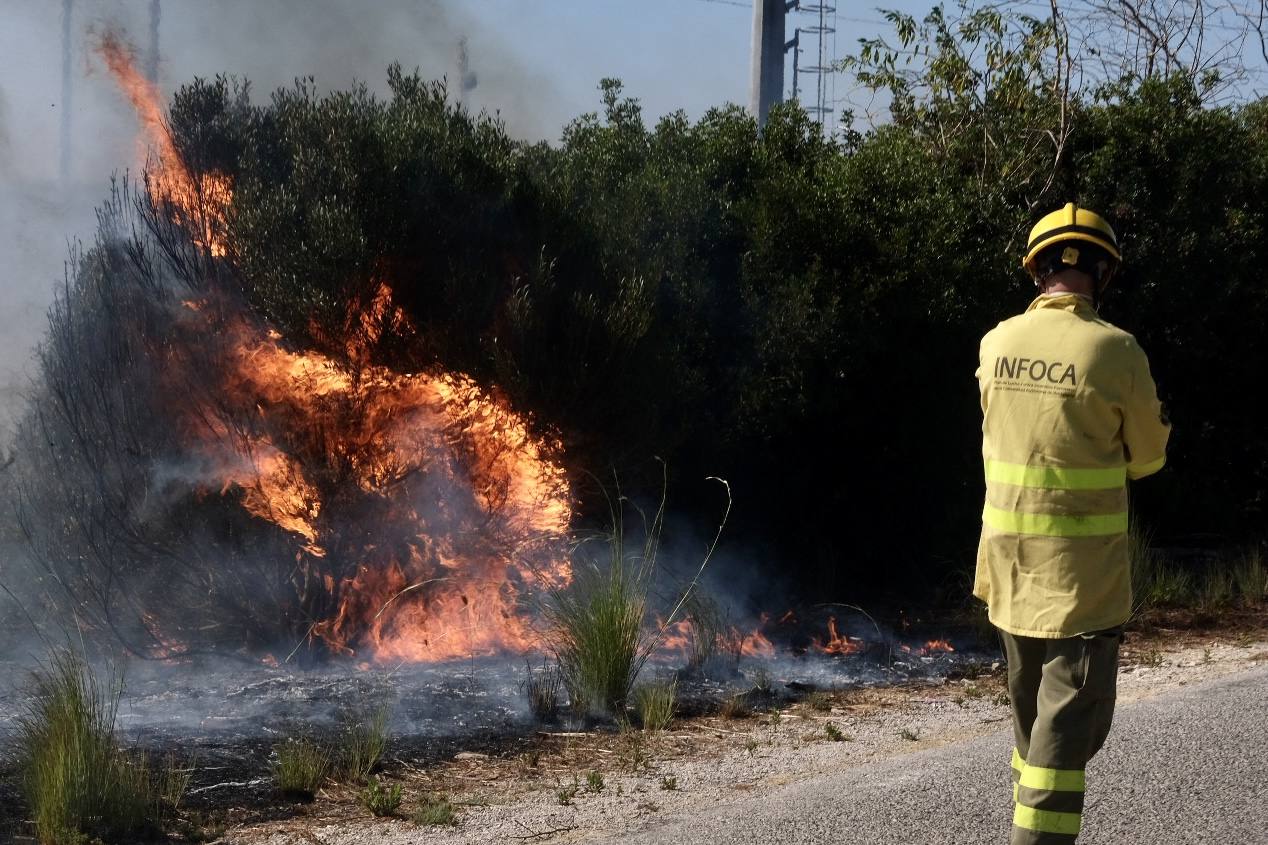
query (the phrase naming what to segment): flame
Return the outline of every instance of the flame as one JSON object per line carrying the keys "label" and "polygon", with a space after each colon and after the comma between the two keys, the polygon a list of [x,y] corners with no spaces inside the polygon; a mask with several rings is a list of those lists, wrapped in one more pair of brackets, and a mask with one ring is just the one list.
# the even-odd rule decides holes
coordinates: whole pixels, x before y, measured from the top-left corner
{"label": "flame", "polygon": [[816,640],[815,645],[817,649],[826,654],[848,655],[857,653],[862,650],[863,644],[862,640],[840,635],[837,630],[835,616],[830,616],[828,622],[828,639],[823,642]]}
{"label": "flame", "polygon": [[573,511],[571,491],[556,455],[561,447],[536,436],[505,401],[459,373],[412,374],[369,363],[368,345],[389,325],[404,333],[412,330],[385,283],[378,284],[367,308],[350,311],[349,358],[363,363],[343,366],[321,352],[289,349],[278,333],[211,298],[184,302],[186,317],[200,333],[213,324],[227,348],[215,408],[184,408],[181,426],[216,481],[216,494],[234,498],[247,513],[293,536],[304,584],[312,584],[310,604],[331,609],[311,625],[310,636],[332,652],[382,661],[433,661],[529,651],[539,644],[524,598],[532,591],[565,587],[572,578],[564,543]]}
{"label": "flame", "polygon": [[225,256],[225,211],[232,197],[231,183],[224,174],[208,173],[196,177],[190,173],[175,145],[164,120],[160,94],[156,86],[139,72],[134,61],[134,50],[112,32],[105,32],[98,41],[97,50],[122,93],[126,96],[136,113],[142,131],[138,138],[139,159],[146,164],[146,182],[151,199],[155,204],[172,209],[173,216],[193,223],[197,234],[196,243],[208,249],[213,256]]}

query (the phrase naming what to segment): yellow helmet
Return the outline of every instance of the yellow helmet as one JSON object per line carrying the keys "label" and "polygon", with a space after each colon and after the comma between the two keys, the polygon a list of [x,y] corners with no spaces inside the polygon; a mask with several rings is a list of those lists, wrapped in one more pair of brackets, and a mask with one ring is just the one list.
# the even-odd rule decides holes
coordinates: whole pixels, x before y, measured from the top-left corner
{"label": "yellow helmet", "polygon": [[1108,252],[1116,265],[1121,259],[1116,236],[1108,222],[1097,213],[1079,207],[1074,203],[1067,203],[1063,208],[1045,215],[1031,230],[1023,266],[1033,276],[1037,275],[1035,264],[1037,255],[1049,247],[1067,241],[1075,240],[1093,243]]}

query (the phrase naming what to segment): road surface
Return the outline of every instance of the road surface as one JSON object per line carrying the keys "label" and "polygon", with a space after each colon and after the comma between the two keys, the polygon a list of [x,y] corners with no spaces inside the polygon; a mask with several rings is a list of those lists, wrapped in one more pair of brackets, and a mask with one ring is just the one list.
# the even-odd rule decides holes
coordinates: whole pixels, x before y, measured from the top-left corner
{"label": "road surface", "polygon": [[[1268,845],[1268,666],[1120,706],[1109,741],[1090,766],[1082,845]],[[712,845],[783,843],[849,845],[1002,845],[1007,842],[1012,810],[1008,763],[1012,742],[1009,730],[968,741],[892,758],[791,785],[682,816],[658,818],[653,825],[610,842]]]}

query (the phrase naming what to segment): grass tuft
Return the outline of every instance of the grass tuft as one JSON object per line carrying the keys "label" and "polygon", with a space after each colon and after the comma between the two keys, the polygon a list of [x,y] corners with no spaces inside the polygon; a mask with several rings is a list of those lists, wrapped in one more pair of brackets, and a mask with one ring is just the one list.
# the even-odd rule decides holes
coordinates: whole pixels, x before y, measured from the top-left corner
{"label": "grass tuft", "polygon": [[527,677],[523,685],[531,714],[538,723],[549,724],[555,722],[559,703],[559,695],[562,684],[561,674],[557,666],[544,666],[539,670],[535,670],[526,662]]}
{"label": "grass tuft", "polygon": [[366,788],[361,795],[361,803],[376,817],[394,816],[402,803],[402,785],[394,784],[390,787],[386,787],[376,778],[371,778]]}
{"label": "grass tuft", "polygon": [[305,739],[291,739],[275,747],[276,759],[273,765],[273,776],[277,790],[286,799],[306,802],[312,801],[330,769],[329,753],[313,741]]}
{"label": "grass tuft", "polygon": [[117,708],[122,689],[121,677],[105,685],[79,656],[62,650],[51,655],[48,666],[34,674],[33,690],[17,723],[18,767],[22,791],[27,801],[36,837],[44,845],[75,845],[88,841],[128,842],[153,836],[176,808],[188,784],[188,773],[170,761],[157,767],[145,756],[128,755],[118,747],[115,732]]}
{"label": "grass tuft", "polygon": [[1265,564],[1261,550],[1256,547],[1246,551],[1234,567],[1233,576],[1238,594],[1246,604],[1254,604],[1268,599],[1268,568]]}
{"label": "grass tuft", "polygon": [[644,730],[656,732],[661,731],[668,727],[675,714],[677,703],[676,695],[677,691],[676,681],[648,684],[637,689],[635,695],[636,710],[641,724]]}
{"label": "grass tuft", "polygon": [[719,712],[722,718],[730,720],[747,718],[752,715],[752,709],[748,697],[743,694],[735,694],[723,699]]}
{"label": "grass tuft", "polygon": [[339,774],[345,781],[358,784],[365,783],[376,770],[386,749],[388,737],[387,727],[390,714],[389,708],[385,705],[372,710],[353,713],[346,719],[339,756]]}
{"label": "grass tuft", "polygon": [[448,826],[457,824],[456,808],[448,798],[442,795],[425,795],[412,817],[412,821],[417,825],[428,826]]}

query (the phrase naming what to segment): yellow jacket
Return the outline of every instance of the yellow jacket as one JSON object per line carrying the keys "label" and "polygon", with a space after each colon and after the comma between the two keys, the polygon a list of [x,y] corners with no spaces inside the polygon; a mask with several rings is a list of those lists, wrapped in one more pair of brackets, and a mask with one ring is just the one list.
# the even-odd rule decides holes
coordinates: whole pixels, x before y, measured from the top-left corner
{"label": "yellow jacket", "polygon": [[1162,469],[1170,427],[1161,408],[1145,354],[1131,335],[1100,319],[1090,301],[1070,294],[1036,298],[1024,314],[1005,320],[982,339],[977,374],[982,402],[986,497],[973,594],[987,602],[992,623],[1020,637],[1061,638],[1112,627],[1128,620],[1132,602],[1127,542],[1128,514],[1126,480],[1144,477]]}

